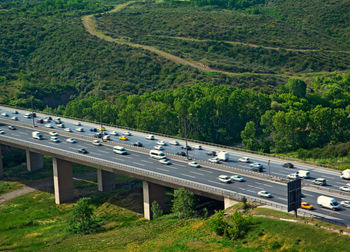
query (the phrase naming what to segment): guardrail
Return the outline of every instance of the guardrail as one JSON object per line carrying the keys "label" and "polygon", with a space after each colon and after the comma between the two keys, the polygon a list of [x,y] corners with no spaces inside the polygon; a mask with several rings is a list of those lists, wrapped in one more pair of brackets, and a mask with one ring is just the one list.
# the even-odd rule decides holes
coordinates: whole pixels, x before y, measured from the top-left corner
{"label": "guardrail", "polygon": [[[223,145],[214,143],[197,140],[192,139],[188,139],[188,141],[205,145],[238,151],[269,157],[272,157],[281,159],[286,160],[303,162],[307,164],[313,164],[313,163],[298,159],[290,157],[282,156],[274,154],[263,153],[261,152],[253,151],[232,146]],[[157,136],[161,136],[180,140],[185,141],[183,137],[167,135],[162,133],[158,133],[140,129],[136,129],[124,126],[105,123],[103,123],[104,126],[120,128],[120,129],[131,130],[137,132],[148,134],[152,134]],[[59,115],[52,113],[33,110],[29,111],[24,108],[9,105],[0,103],[0,106],[15,109],[25,110],[29,112],[33,112],[46,114],[52,116],[58,117],[62,117],[73,120],[90,123],[95,123],[93,124],[100,123],[97,121],[91,121],[79,118],[72,117],[68,116]],[[319,166],[327,168],[338,169],[337,167],[329,166],[330,165],[316,164]]]}

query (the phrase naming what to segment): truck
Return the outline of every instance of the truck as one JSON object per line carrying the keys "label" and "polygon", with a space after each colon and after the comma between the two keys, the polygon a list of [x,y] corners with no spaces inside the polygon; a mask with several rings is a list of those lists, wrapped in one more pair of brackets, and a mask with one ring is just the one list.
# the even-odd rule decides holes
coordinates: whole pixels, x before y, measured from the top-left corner
{"label": "truck", "polygon": [[43,137],[41,133],[42,132],[37,131],[33,131],[35,132],[32,132],[32,136],[34,139],[38,139],[39,140],[43,139]]}
{"label": "truck", "polygon": [[319,206],[333,210],[339,210],[340,208],[340,204],[337,202],[335,198],[330,197],[321,195],[317,199],[317,203]]}
{"label": "truck", "polygon": [[310,178],[310,172],[306,170],[299,170],[297,173],[299,177],[307,179]]}
{"label": "truck", "polygon": [[340,177],[340,178],[349,180],[350,178],[350,169],[345,169],[347,170],[342,171]]}
{"label": "truck", "polygon": [[229,153],[228,153],[225,151],[221,151],[217,154],[217,158],[222,161],[227,161],[229,158]]}

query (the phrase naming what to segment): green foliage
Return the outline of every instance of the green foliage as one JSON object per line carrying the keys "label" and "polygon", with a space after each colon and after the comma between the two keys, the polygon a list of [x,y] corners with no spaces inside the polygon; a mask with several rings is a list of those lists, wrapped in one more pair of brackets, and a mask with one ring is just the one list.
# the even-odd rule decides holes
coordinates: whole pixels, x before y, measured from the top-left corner
{"label": "green foliage", "polygon": [[210,230],[214,232],[218,235],[223,236],[226,231],[227,227],[227,223],[225,219],[224,212],[223,210],[216,211],[215,209],[215,214],[209,220],[209,224]]}
{"label": "green foliage", "polygon": [[172,212],[179,218],[190,218],[196,216],[197,212],[196,213],[196,208],[197,200],[195,194],[183,188],[181,188],[177,190],[174,190],[174,196],[172,208]]}
{"label": "green foliage", "polygon": [[242,143],[245,149],[246,148],[252,150],[258,150],[259,146],[257,139],[255,123],[252,121],[250,121],[246,123],[246,125],[244,129],[241,133]]}
{"label": "green foliage", "polygon": [[247,198],[245,197],[244,196],[241,200],[241,201],[243,204],[243,210],[247,210],[249,207],[248,203],[247,202]]}
{"label": "green foliage", "polygon": [[156,219],[162,216],[163,215],[163,211],[159,205],[156,201],[153,201],[151,205],[151,210],[153,219]]}
{"label": "green foliage", "polygon": [[82,198],[74,205],[71,217],[69,221],[68,231],[75,233],[87,234],[94,233],[98,231],[100,226],[98,221],[94,215],[93,214],[93,209],[89,206],[90,200],[90,198]]}
{"label": "green foliage", "polygon": [[290,94],[295,96],[301,98],[306,96],[306,84],[303,80],[297,79],[289,79],[285,86],[287,90],[288,90]]}

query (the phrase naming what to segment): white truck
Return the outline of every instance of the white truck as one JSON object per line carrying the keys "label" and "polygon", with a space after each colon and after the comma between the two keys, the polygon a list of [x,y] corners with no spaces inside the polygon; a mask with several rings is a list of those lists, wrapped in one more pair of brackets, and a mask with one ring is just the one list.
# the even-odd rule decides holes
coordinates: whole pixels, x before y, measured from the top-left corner
{"label": "white truck", "polygon": [[222,161],[227,161],[229,158],[229,153],[228,153],[225,151],[221,151],[217,154],[217,158]]}
{"label": "white truck", "polygon": [[299,170],[297,173],[299,177],[307,179],[310,178],[310,172],[306,170]]}
{"label": "white truck", "polygon": [[325,196],[322,195],[317,198],[317,203],[319,206],[333,210],[338,210],[340,209],[340,205],[336,200],[336,199],[331,197]]}
{"label": "white truck", "polygon": [[38,139],[39,140],[43,139],[43,137],[41,133],[42,132],[37,131],[33,131],[35,132],[32,132],[32,136],[34,139]]}
{"label": "white truck", "polygon": [[343,179],[350,179],[350,169],[345,169],[347,170],[342,171],[340,177]]}

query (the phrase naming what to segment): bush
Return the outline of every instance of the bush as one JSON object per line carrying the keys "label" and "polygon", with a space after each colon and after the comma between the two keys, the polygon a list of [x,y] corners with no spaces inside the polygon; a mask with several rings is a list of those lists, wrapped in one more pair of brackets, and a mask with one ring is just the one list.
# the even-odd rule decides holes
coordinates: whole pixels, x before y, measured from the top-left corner
{"label": "bush", "polygon": [[196,215],[196,209],[195,209],[197,201],[195,196],[194,193],[187,190],[183,188],[181,188],[177,190],[174,190],[174,197],[173,201],[172,212],[176,214],[179,218],[188,218],[192,217]]}
{"label": "bush", "polygon": [[158,203],[155,201],[153,201],[151,207],[152,214],[153,216],[152,215],[153,219],[155,219],[161,217],[163,215],[163,211],[160,207]]}
{"label": "bush", "polygon": [[74,205],[71,217],[69,221],[68,231],[75,233],[86,234],[93,233],[97,232],[100,226],[98,221],[94,215],[93,214],[93,209],[89,206],[90,200],[90,198],[82,198]]}
{"label": "bush", "polygon": [[224,217],[224,211],[222,210],[218,210],[220,211],[215,211],[215,215],[209,220],[209,224],[210,230],[221,236],[224,235],[226,228],[227,230],[228,225]]}

